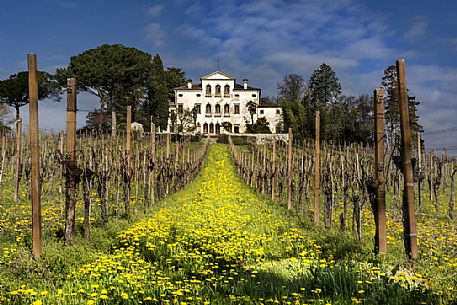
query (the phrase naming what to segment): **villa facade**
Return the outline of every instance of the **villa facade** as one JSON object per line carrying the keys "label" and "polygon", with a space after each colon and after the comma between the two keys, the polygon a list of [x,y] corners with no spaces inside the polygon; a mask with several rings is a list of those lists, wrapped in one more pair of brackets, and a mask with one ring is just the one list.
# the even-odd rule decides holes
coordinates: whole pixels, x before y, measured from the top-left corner
{"label": "villa facade", "polygon": [[[244,133],[246,129],[246,120],[249,124],[251,120],[251,115],[246,105],[251,101],[257,105],[256,113],[254,116],[254,120],[261,117],[265,117],[269,123],[270,130],[274,133],[280,132],[279,127],[281,120],[281,108],[276,104],[261,99],[261,89],[248,86],[248,80],[244,79],[242,85],[237,83],[235,78],[221,71],[216,71],[201,78],[199,84],[193,84],[191,79],[187,81],[187,85],[175,88],[175,101],[170,102],[170,112],[175,112],[178,118],[186,111],[193,111],[194,119],[196,123],[196,128],[193,133],[210,134],[233,133]],[[180,123],[179,118],[174,122],[169,121],[168,131],[176,131],[177,127]],[[171,129],[173,125],[175,130]]]}

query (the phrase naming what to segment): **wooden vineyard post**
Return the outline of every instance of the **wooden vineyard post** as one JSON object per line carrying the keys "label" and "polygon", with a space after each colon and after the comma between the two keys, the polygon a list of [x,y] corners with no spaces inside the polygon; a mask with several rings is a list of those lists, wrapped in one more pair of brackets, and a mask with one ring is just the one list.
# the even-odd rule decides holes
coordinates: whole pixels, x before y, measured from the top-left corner
{"label": "wooden vineyard post", "polygon": [[292,208],[292,187],[293,175],[292,164],[293,144],[293,139],[292,128],[288,128],[288,157],[287,161],[288,179],[288,209],[291,210]]}
{"label": "wooden vineyard post", "polygon": [[265,194],[267,191],[267,185],[266,172],[267,165],[266,167],[267,151],[267,145],[265,142],[263,146],[262,172],[262,177],[261,186],[262,194]]}
{"label": "wooden vineyard post", "polygon": [[111,121],[112,119],[111,125],[112,137],[115,137],[117,134],[117,123],[116,112],[114,108],[114,106],[111,115]]}
{"label": "wooden vineyard post", "polygon": [[[171,165],[170,154],[170,147],[171,135],[172,134],[168,133],[166,135],[166,164],[169,169]],[[171,179],[167,178],[166,183],[165,195],[168,196],[170,189],[169,191],[170,185],[170,180]]]}
{"label": "wooden vineyard post", "polygon": [[70,245],[74,243],[76,236],[75,225],[76,203],[76,177],[77,173],[76,158],[76,78],[67,78],[67,107],[66,128],[67,132],[66,139],[66,158],[65,162],[66,166],[66,192],[65,215],[65,244]]}
{"label": "wooden vineyard post", "polygon": [[155,125],[152,121],[152,118],[151,120],[151,159],[152,163],[151,180],[150,184],[151,190],[150,199],[151,205],[155,205],[155,182],[156,184],[155,177],[155,173],[156,163],[155,165],[156,159],[155,157],[156,153],[156,129]]}
{"label": "wooden vineyard post", "polygon": [[272,169],[271,188],[271,197],[274,202],[275,199],[275,185],[276,167],[276,140],[277,139],[273,138],[272,149]]}
{"label": "wooden vineyard post", "polygon": [[405,249],[409,259],[416,260],[418,255],[416,224],[415,210],[414,193],[414,184],[413,177],[411,141],[409,119],[409,103],[407,93],[405,66],[404,58],[396,61],[398,81],[399,98],[400,120],[402,147],[402,162],[404,182],[403,210],[404,228],[404,239]]}
{"label": "wooden vineyard post", "polygon": [[172,134],[168,133],[166,135],[166,158],[169,162],[170,154],[170,141],[171,135]]}
{"label": "wooden vineyard post", "polygon": [[417,181],[418,187],[418,200],[419,210],[422,206],[422,178],[423,180],[422,173],[422,161],[421,142],[421,137],[420,132],[417,132],[417,159],[418,177]]}
{"label": "wooden vineyard post", "polygon": [[379,88],[374,91],[374,101],[375,105],[374,109],[375,113],[375,171],[376,178],[375,201],[373,208],[375,219],[376,228],[375,239],[375,254],[381,253],[385,254],[387,252],[386,231],[386,209],[385,190],[384,167],[384,142],[385,138],[384,133],[384,99],[383,101],[384,92],[384,88]]}
{"label": "wooden vineyard post", "polygon": [[314,188],[313,186],[314,192],[314,220],[315,224],[319,224],[319,208],[320,186],[320,112],[316,110],[315,123],[315,134],[314,157]]}
{"label": "wooden vineyard post", "polygon": [[40,258],[42,253],[42,238],[41,215],[41,205],[40,182],[40,152],[39,143],[38,120],[38,79],[36,54],[28,54],[28,79],[29,101],[29,116],[30,120],[29,124],[30,134],[31,156],[31,166],[32,210],[32,251],[35,258]]}
{"label": "wooden vineyard post", "polygon": [[124,180],[124,196],[125,212],[128,216],[129,212],[130,196],[130,189],[131,167],[131,135],[132,107],[127,105],[126,131],[126,147],[125,151],[126,157],[126,167],[124,175],[125,175]]}
{"label": "wooden vineyard post", "polygon": [[15,175],[16,181],[14,197],[14,202],[18,202],[20,197],[19,193],[19,189],[22,173],[22,162],[21,155],[22,127],[22,120],[20,117],[17,121],[17,125],[16,144],[16,152],[17,156],[16,163],[16,171]]}

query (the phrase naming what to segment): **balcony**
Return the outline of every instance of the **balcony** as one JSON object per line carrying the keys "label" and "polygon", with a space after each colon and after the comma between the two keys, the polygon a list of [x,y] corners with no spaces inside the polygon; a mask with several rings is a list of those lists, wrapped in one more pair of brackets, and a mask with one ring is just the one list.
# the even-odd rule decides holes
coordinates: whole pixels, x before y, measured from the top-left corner
{"label": "balcony", "polygon": [[212,117],[212,114],[210,113],[205,113],[205,117]]}
{"label": "balcony", "polygon": [[224,113],[224,117],[230,117],[230,113]]}

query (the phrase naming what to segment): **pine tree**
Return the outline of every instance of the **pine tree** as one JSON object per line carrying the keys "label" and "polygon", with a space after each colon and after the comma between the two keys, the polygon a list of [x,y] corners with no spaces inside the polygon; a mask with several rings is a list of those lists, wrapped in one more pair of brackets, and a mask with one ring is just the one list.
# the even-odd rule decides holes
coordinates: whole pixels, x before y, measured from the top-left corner
{"label": "pine tree", "polygon": [[311,93],[312,97],[311,101],[314,105],[319,101],[327,105],[331,104],[340,95],[342,91],[341,86],[335,72],[333,70],[329,65],[323,63],[318,69],[314,70],[309,82],[309,89]]}
{"label": "pine tree", "polygon": [[[391,146],[395,143],[395,138],[400,135],[400,119],[397,78],[396,66],[392,65],[384,70],[384,74],[382,78],[382,84],[385,90],[385,117],[388,145]],[[422,131],[422,127],[419,122],[419,117],[417,114],[417,106],[421,103],[416,101],[416,97],[408,94],[409,110],[409,120],[411,131],[412,144],[414,145],[417,138],[417,133]],[[407,89],[408,93],[409,89]]]}

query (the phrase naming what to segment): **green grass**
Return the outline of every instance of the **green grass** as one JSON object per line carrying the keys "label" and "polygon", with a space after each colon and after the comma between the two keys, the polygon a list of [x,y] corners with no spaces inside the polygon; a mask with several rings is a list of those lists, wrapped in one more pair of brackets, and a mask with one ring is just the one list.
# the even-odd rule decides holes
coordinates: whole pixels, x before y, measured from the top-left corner
{"label": "green grass", "polygon": [[0,280],[0,294],[6,302],[14,304],[32,303],[57,304],[226,304],[424,304],[437,304],[450,301],[456,295],[451,291],[439,291],[430,286],[430,278],[414,273],[427,266],[408,267],[400,248],[387,256],[379,258],[373,256],[370,237],[356,243],[350,235],[333,230],[329,232],[303,219],[246,186],[235,173],[226,145],[212,145],[206,165],[198,178],[183,190],[168,197],[146,215],[138,214],[131,219],[112,221],[107,228],[93,227],[91,241],[78,240],[76,246],[64,247],[60,238],[49,236],[45,239],[43,260],[37,262],[31,257],[29,243],[24,235],[19,244],[12,238],[2,241],[4,245],[13,244],[17,249],[2,258]]}

